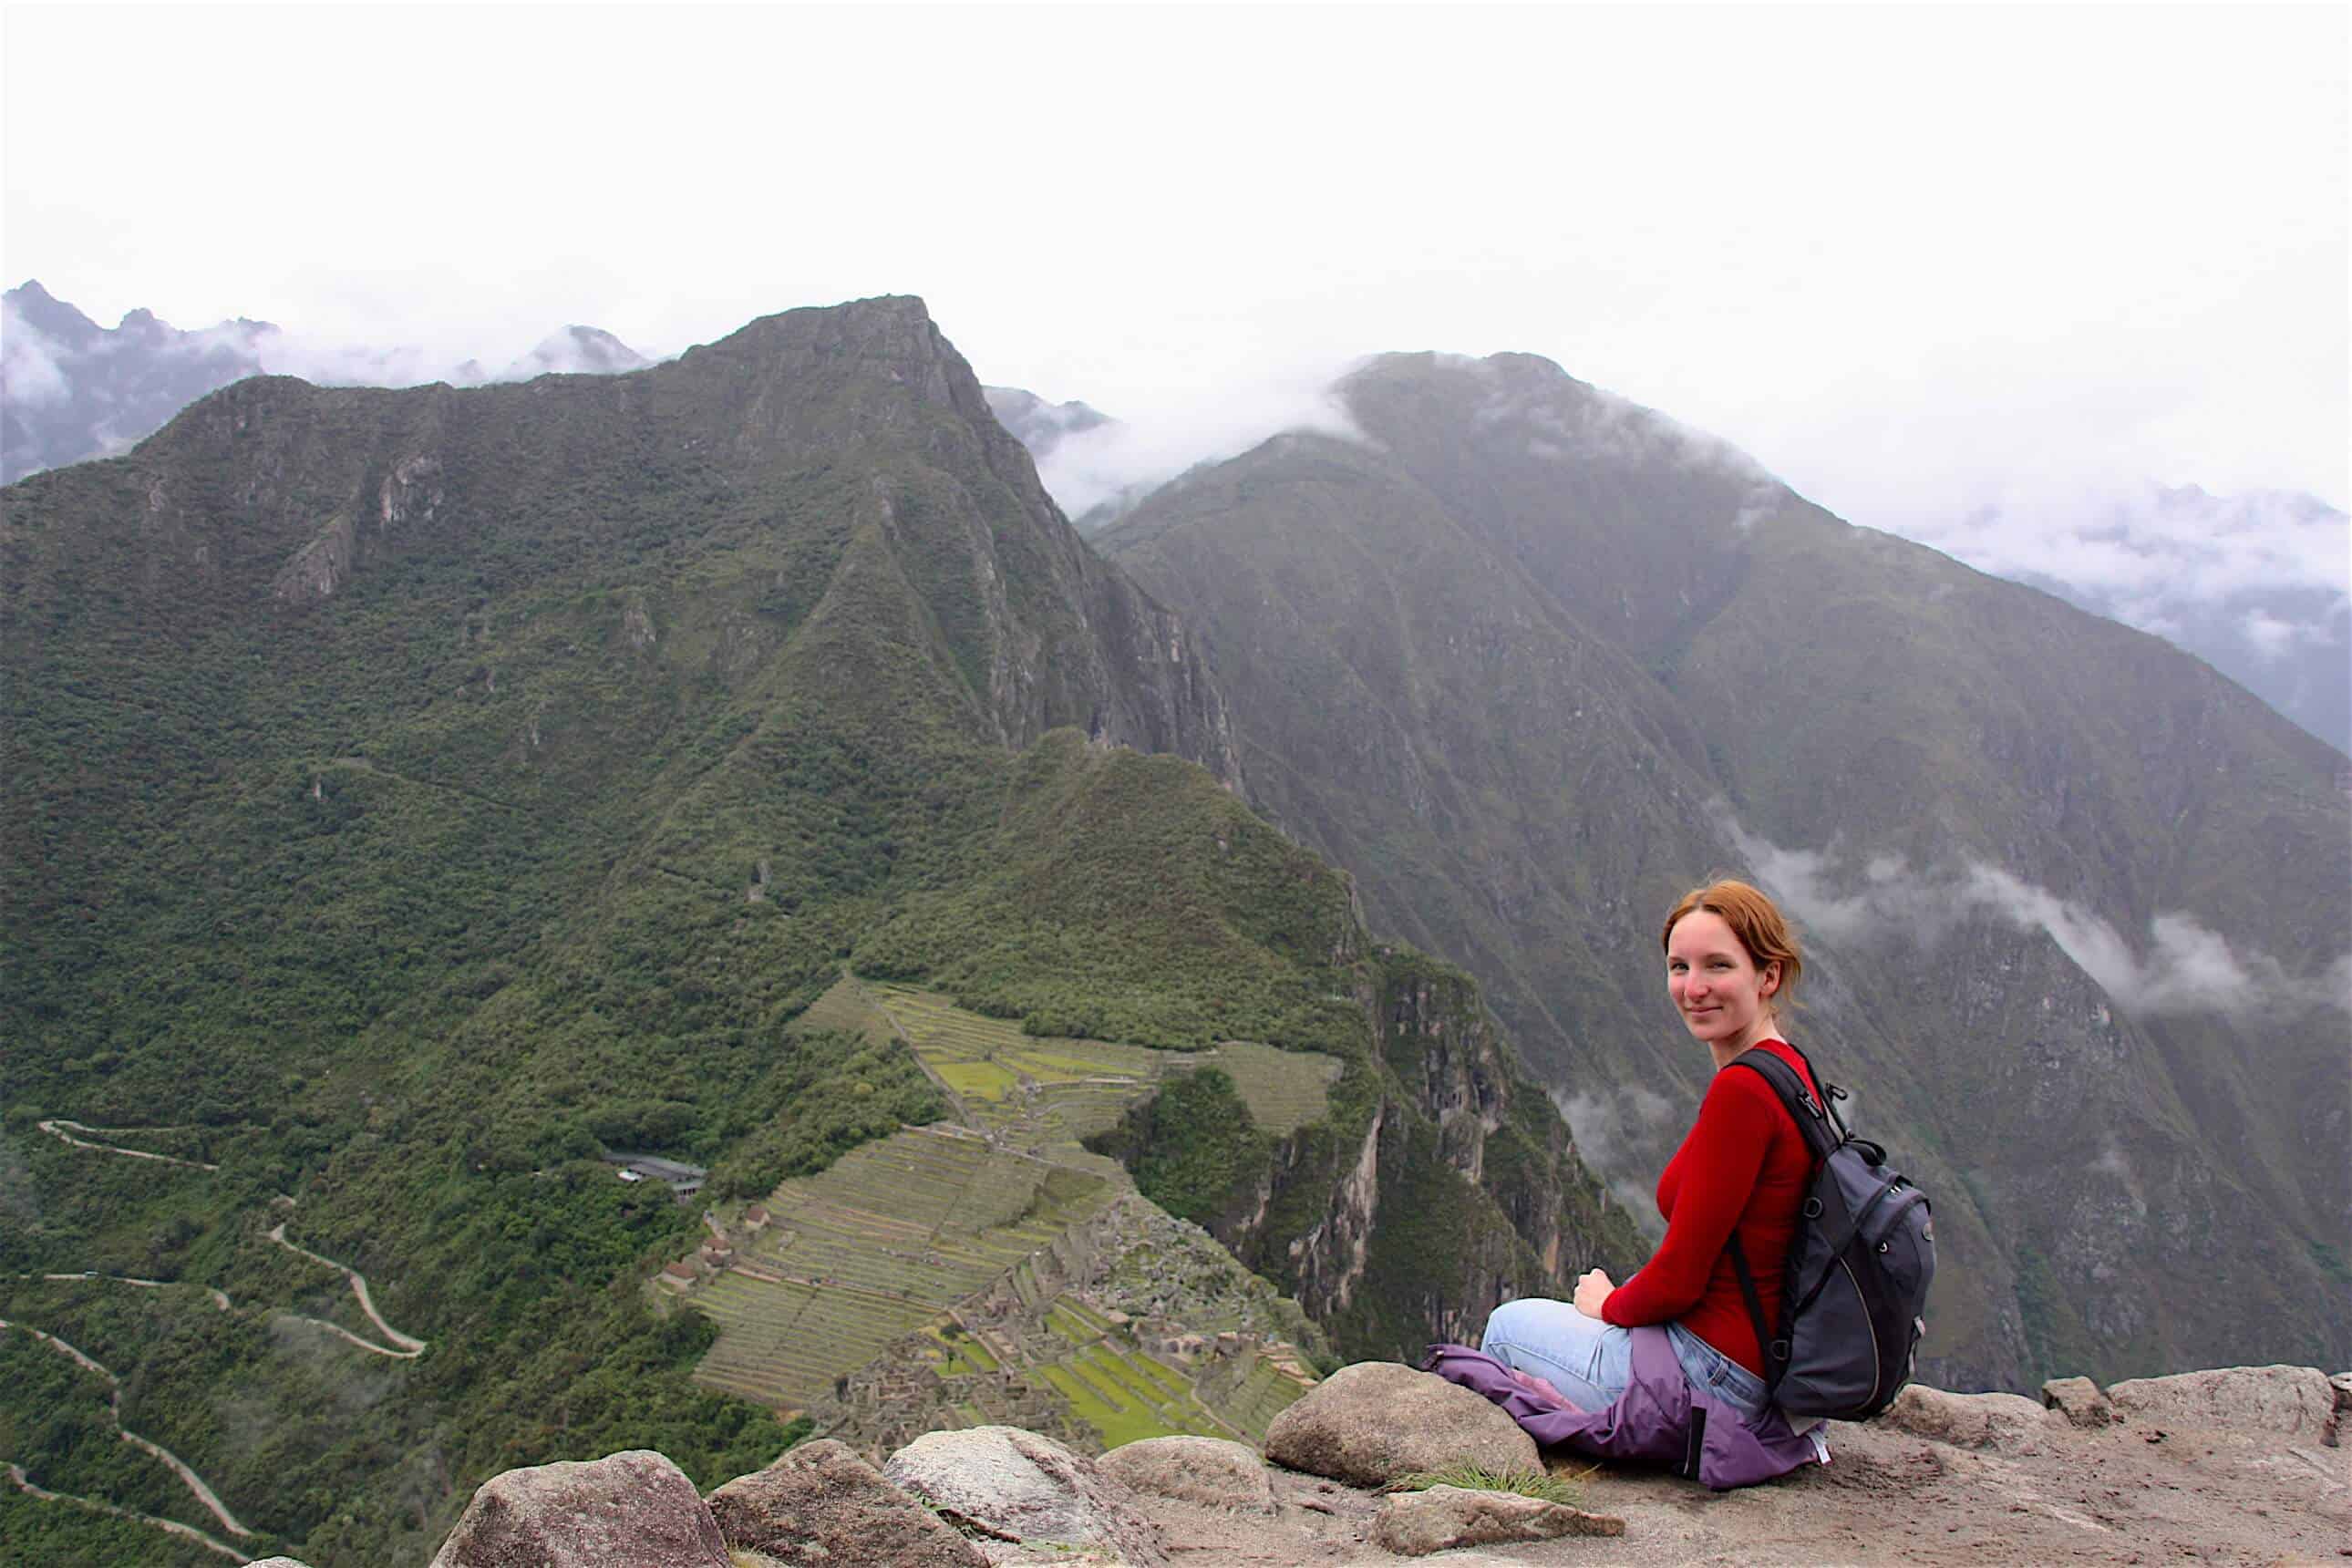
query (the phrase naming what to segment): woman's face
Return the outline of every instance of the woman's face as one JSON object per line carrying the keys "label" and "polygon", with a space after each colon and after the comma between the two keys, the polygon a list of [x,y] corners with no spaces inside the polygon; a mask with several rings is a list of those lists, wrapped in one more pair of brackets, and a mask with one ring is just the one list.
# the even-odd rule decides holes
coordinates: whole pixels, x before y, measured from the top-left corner
{"label": "woman's face", "polygon": [[1776,1033],[1768,1000],[1779,989],[1780,974],[1777,962],[1759,971],[1723,917],[1700,909],[1676,922],[1667,942],[1667,973],[1670,994],[1689,1032],[1713,1047],[1723,1060]]}

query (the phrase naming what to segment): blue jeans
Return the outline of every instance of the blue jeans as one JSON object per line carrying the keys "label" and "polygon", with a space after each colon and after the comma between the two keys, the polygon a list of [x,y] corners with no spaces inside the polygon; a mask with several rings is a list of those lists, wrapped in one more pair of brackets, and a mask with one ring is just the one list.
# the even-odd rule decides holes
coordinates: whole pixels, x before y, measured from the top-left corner
{"label": "blue jeans", "polygon": [[[1580,1313],[1570,1302],[1528,1297],[1498,1306],[1486,1323],[1480,1348],[1507,1365],[1545,1379],[1583,1409],[1598,1411],[1614,1403],[1632,1381],[1630,1331]],[[1754,1418],[1763,1411],[1768,1399],[1762,1380],[1679,1324],[1665,1327],[1688,1384]]]}

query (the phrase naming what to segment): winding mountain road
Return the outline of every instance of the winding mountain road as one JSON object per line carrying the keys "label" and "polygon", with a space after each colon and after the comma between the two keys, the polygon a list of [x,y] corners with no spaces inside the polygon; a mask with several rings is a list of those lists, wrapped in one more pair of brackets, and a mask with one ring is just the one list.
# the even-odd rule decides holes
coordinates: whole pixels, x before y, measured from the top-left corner
{"label": "winding mountain road", "polygon": [[0,1319],[0,1330],[15,1328],[31,1335],[106,1381],[110,1387],[110,1412],[120,1439],[146,1452],[172,1469],[227,1531],[237,1536],[250,1539],[255,1532],[241,1523],[193,1468],[167,1449],[122,1426],[121,1412],[121,1380],[109,1369],[61,1338],[30,1327]]}
{"label": "winding mountain road", "polygon": [[49,1119],[37,1122],[38,1130],[75,1147],[114,1153],[124,1156],[207,1171],[218,1171],[218,1164],[109,1143],[89,1142],[71,1133],[114,1135],[130,1132],[177,1131],[181,1128],[145,1128],[114,1129],[90,1127],[69,1120]]}
{"label": "winding mountain road", "polygon": [[[85,1270],[78,1272],[51,1272],[40,1276],[44,1280],[55,1282],[92,1281],[108,1281],[149,1289],[165,1289],[178,1282],[109,1274]],[[217,1309],[225,1312],[231,1310],[232,1303],[225,1292],[214,1287],[201,1287],[211,1299]]]}
{"label": "winding mountain road", "polygon": [[377,1353],[410,1359],[419,1355],[428,1347],[428,1342],[414,1338],[393,1328],[375,1309],[364,1276],[353,1268],[287,1240],[283,1221],[266,1233],[268,1239],[310,1260],[344,1274],[363,1312],[383,1335],[401,1349],[390,1350],[370,1345],[345,1331],[345,1337]]}
{"label": "winding mountain road", "polygon": [[249,1562],[250,1553],[222,1542],[194,1527],[87,1498],[48,1490],[33,1482],[20,1465],[11,1462],[5,1466],[11,1481],[23,1492],[37,1499],[77,1506],[89,1511],[115,1517],[151,1527],[184,1538],[240,1564]]}
{"label": "winding mountain road", "polygon": [[[20,1330],[106,1382],[110,1390],[109,1412],[121,1440],[143,1451],[171,1469],[228,1533],[252,1539],[256,1533],[241,1522],[193,1468],[159,1444],[122,1426],[121,1380],[110,1370],[61,1337],[0,1318],[0,1331]],[[328,1331],[363,1351],[395,1359],[415,1359],[429,1343],[394,1329],[375,1309],[365,1277],[347,1266],[288,1241],[282,1221],[265,1234],[270,1241],[344,1276],[363,1312],[392,1345],[377,1345],[331,1321],[293,1313],[279,1314]],[[165,1530],[241,1563],[251,1555],[195,1528],[96,1500],[50,1490],[35,1484],[20,1465],[7,1464],[10,1480],[25,1494]],[[181,1128],[100,1128],[60,1118],[38,1121],[37,1129],[72,1147],[188,1168],[217,1172],[217,1164],[93,1140],[138,1133],[179,1131]],[[88,1270],[44,1273],[40,1278],[52,1282],[96,1281],[125,1284],[138,1289],[161,1289],[175,1282]],[[232,1310],[231,1299],[215,1287],[202,1287],[220,1311]]]}

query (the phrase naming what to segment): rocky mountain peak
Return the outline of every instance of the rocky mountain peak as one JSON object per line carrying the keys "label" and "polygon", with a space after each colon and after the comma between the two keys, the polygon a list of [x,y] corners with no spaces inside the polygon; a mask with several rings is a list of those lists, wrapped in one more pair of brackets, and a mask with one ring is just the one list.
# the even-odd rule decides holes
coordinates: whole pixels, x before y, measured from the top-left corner
{"label": "rocky mountain peak", "polygon": [[545,374],[616,374],[645,368],[654,363],[612,333],[597,327],[572,324],[549,336],[507,369],[499,380],[526,380]]}
{"label": "rocky mountain peak", "polygon": [[51,338],[78,346],[98,336],[103,331],[81,310],[51,296],[37,280],[29,279],[4,296],[8,310],[22,323]]}
{"label": "rocky mountain peak", "polygon": [[982,391],[996,417],[1042,464],[1066,437],[1114,423],[1110,418],[1082,401],[1073,400],[1055,405],[1025,389],[986,385]]}

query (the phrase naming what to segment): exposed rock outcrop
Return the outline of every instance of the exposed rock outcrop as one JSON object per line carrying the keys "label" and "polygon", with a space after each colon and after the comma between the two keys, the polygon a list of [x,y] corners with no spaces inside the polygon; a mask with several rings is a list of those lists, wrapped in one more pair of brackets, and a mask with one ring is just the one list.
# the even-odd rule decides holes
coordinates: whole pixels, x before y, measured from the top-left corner
{"label": "exposed rock outcrop", "polygon": [[1622,1536],[1625,1521],[1517,1493],[1439,1486],[1390,1497],[1381,1506],[1373,1527],[1373,1538],[1381,1546],[1401,1555],[1420,1556],[1455,1548],[1550,1540],[1567,1536]]}
{"label": "exposed rock outcrop", "polygon": [[2116,1383],[2105,1391],[2115,1408],[2127,1418],[2189,1426],[2274,1433],[2307,1443],[2335,1444],[2338,1439],[2336,1393],[2327,1375],[2315,1368],[2273,1365],[2209,1370]]}
{"label": "exposed rock outcrop", "polygon": [[2048,1380],[2042,1386],[2043,1406],[2061,1413],[2072,1425],[2093,1429],[2111,1423],[2118,1418],[2111,1402],[2095,1382],[2084,1376]]}
{"label": "exposed rock outcrop", "polygon": [[[2053,1382],[2048,1409],[2012,1394],[1965,1395],[1914,1384],[1881,1421],[1827,1426],[1832,1460],[1766,1486],[1716,1496],[1664,1471],[1596,1467],[1568,1452],[1547,1455],[1552,1475],[1583,1479],[1575,1506],[1505,1491],[1444,1486],[1379,1495],[1400,1474],[1467,1462],[1498,1472],[1542,1468],[1533,1444],[1494,1405],[1442,1380],[1393,1364],[1364,1363],[1338,1373],[1269,1436],[1268,1457],[1302,1468],[1271,1468],[1245,1446],[1199,1437],[1145,1439],[1091,1462],[1034,1433],[1001,1426],[926,1434],[898,1451],[879,1475],[843,1445],[819,1439],[712,1493],[707,1509],[667,1460],[644,1451],[509,1473],[482,1487],[436,1568],[696,1564],[819,1568],[970,1568],[973,1564],[1139,1564],[1249,1562],[1269,1568],[1336,1568],[1392,1554],[1484,1549],[1462,1563],[1928,1563],[1968,1568],[1986,1561],[2134,1563],[2153,1556],[2265,1563],[2331,1557],[2352,1534],[2352,1486],[2310,1416],[2352,1378],[2289,1366],[2222,1369],[2099,1389],[2084,1378]],[[1594,1537],[1571,1549],[1542,1544],[1563,1536]],[[284,1557],[262,1568],[303,1568]]]}
{"label": "exposed rock outcrop", "polygon": [[592,1462],[563,1462],[509,1471],[482,1484],[433,1562],[433,1568],[606,1568],[624,1562],[635,1568],[732,1568],[719,1527],[687,1477],[669,1458],[650,1450],[630,1450]]}
{"label": "exposed rock outcrop", "polygon": [[1904,1389],[1882,1417],[1893,1428],[1956,1446],[2011,1452],[2032,1448],[2059,1417],[2042,1405],[2022,1396],[2003,1393],[1961,1394],[1915,1384]]}
{"label": "exposed rock outcrop", "polygon": [[1538,1445],[1507,1415],[1475,1393],[1393,1363],[1363,1363],[1340,1370],[1288,1407],[1268,1427],[1265,1452],[1276,1463],[1363,1487],[1381,1487],[1409,1475],[1467,1462],[1498,1473],[1539,1468]]}
{"label": "exposed rock outcrop", "polygon": [[845,1445],[819,1438],[793,1448],[767,1468],[720,1486],[706,1500],[730,1549],[756,1552],[774,1563],[820,1568],[856,1562],[875,1568],[982,1568],[988,1559],[937,1516],[897,1488]]}
{"label": "exposed rock outcrop", "polygon": [[1095,1463],[1051,1440],[1011,1427],[987,1426],[924,1435],[898,1452],[885,1468],[884,1475],[987,1550],[998,1545],[1065,1552],[1098,1552],[1140,1568],[1160,1568],[1167,1562],[1156,1527],[1137,1506],[1137,1495]]}
{"label": "exposed rock outcrop", "polygon": [[1272,1514],[1276,1506],[1265,1462],[1256,1450],[1240,1443],[1202,1436],[1179,1436],[1132,1442],[1105,1454],[1099,1462],[1103,1470],[1136,1491],[1252,1514]]}

